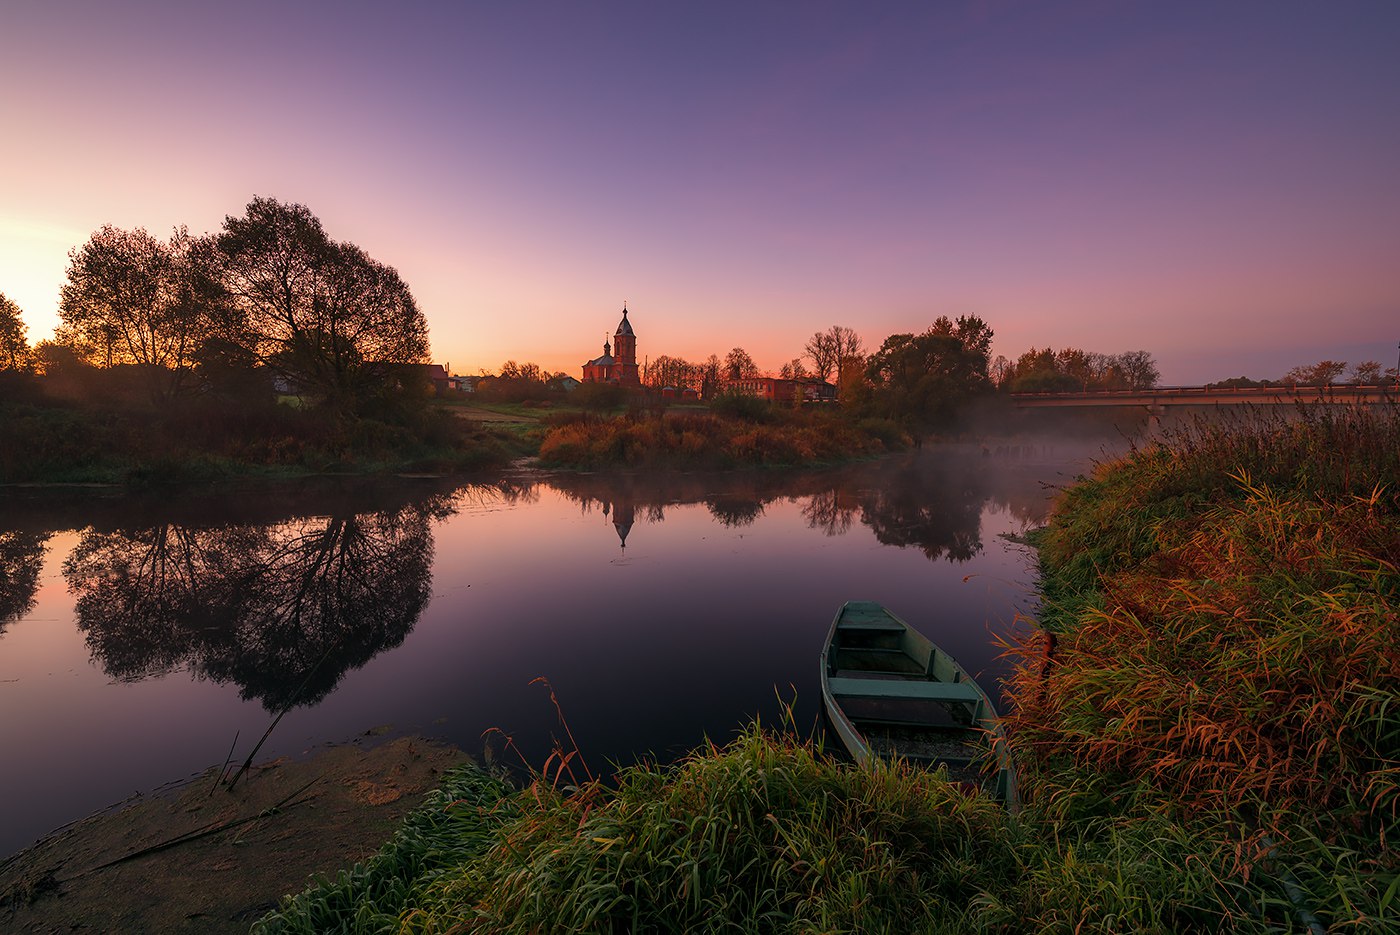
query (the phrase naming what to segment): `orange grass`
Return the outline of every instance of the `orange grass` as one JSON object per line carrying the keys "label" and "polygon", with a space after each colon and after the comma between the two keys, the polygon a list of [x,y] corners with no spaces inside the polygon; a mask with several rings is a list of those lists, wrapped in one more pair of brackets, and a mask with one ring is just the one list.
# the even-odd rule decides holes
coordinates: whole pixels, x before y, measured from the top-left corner
{"label": "orange grass", "polygon": [[1300,419],[1227,430],[1195,428],[1190,437],[1131,453],[1062,494],[1040,544],[1044,630],[1025,636],[1012,689],[1015,710],[1008,722],[1029,774],[1027,793],[1061,815],[1164,811],[1210,834],[1238,840],[1242,872],[1274,852],[1275,839],[1308,856],[1308,867],[1295,866],[1328,917],[1358,924],[1395,913],[1400,820],[1400,557],[1400,416],[1392,409],[1373,412],[1305,412]]}
{"label": "orange grass", "polygon": [[834,462],[881,453],[889,449],[889,441],[838,416],[775,412],[773,422],[758,422],[720,417],[709,413],[638,414],[610,419],[573,420],[554,425],[541,443],[540,460],[547,466],[586,468],[605,466],[662,467],[695,467],[780,466],[819,462]]}

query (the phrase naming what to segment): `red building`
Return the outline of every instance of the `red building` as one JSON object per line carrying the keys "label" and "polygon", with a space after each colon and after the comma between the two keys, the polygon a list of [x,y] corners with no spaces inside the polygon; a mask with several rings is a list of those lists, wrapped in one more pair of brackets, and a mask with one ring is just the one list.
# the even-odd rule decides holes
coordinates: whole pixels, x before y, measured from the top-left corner
{"label": "red building", "polygon": [[639,369],[636,360],[636,337],[628,319],[628,311],[624,303],[623,316],[617,328],[611,345],[605,340],[602,356],[584,363],[582,383],[613,383],[624,386],[640,386]]}
{"label": "red building", "polygon": [[730,379],[724,383],[724,389],[729,392],[741,393],[779,404],[794,404],[799,395],[803,402],[833,402],[836,398],[836,389],[832,384],[818,380],[796,380],[768,377]]}

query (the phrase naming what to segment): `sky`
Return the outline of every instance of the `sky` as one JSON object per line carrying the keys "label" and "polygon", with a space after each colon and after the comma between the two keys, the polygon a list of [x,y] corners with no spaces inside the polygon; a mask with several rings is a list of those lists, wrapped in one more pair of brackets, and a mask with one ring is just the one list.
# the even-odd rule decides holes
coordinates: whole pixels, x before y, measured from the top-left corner
{"label": "sky", "polygon": [[51,335],[69,254],[101,226],[213,232],[257,195],[307,205],[335,239],[352,241],[403,275],[428,320],[434,359],[461,374],[495,370],[508,358],[578,375],[629,306],[641,359],[665,354],[695,360],[743,346],[765,370],[798,356],[810,335],[836,324],[853,327],[873,350],[890,334],[923,331],[939,316],[978,315],[995,330],[994,353],[1014,358],[1033,346],[1152,352],[1168,385],[1193,384],[1243,375],[1264,379],[1321,359],[1397,363],[1400,312],[1400,4],[1392,2],[785,2],[263,2],[5,0],[0,30],[0,290],[21,307],[32,343]]}

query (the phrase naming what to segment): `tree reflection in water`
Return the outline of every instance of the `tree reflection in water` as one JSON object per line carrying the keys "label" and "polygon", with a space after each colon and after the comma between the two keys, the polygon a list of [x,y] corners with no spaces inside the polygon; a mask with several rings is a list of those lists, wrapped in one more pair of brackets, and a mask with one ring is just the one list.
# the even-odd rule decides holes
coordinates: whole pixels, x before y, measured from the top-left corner
{"label": "tree reflection in water", "polygon": [[0,634],[8,623],[25,615],[33,608],[44,554],[50,532],[0,531]]}
{"label": "tree reflection in water", "polygon": [[413,627],[429,599],[433,550],[430,522],[452,511],[446,498],[440,497],[395,510],[295,520],[277,524],[205,528],[165,525],[135,531],[87,532],[64,564],[64,576],[77,598],[77,621],[95,658],[113,678],[128,680],[167,672],[186,664],[197,677],[239,684],[243,698],[258,698],[270,712],[293,704],[313,705],[331,692],[345,672],[360,667],[380,651],[400,644]]}
{"label": "tree reflection in water", "polygon": [[880,543],[902,547],[917,547],[933,562],[943,557],[952,562],[966,562],[981,551],[981,512],[989,494],[977,462],[965,459],[908,460],[891,463],[888,471],[882,471],[879,483],[861,492],[860,501],[862,522],[869,526]]}

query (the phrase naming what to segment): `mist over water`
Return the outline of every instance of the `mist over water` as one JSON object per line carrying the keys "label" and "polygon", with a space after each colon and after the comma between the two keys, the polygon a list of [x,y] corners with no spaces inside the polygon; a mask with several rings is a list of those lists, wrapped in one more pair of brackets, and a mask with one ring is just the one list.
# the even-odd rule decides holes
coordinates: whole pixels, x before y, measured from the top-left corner
{"label": "mist over water", "polygon": [[495,727],[536,767],[562,732],[540,676],[549,680],[588,764],[601,772],[646,757],[668,762],[709,739],[721,743],[755,717],[774,725],[787,704],[804,731],[818,723],[817,657],[832,616],[847,599],[879,600],[956,656],[995,697],[1010,667],[995,645],[1033,605],[1029,551],[1006,538],[1043,523],[1050,496],[1105,453],[1102,442],[1071,445],[1048,440],[930,447],[914,454],[820,471],[705,474],[550,474],[520,470],[485,483],[451,486],[435,481],[343,488],[321,485],[234,497],[9,499],[0,529],[0,750],[0,854],[8,854],[63,823],[222,763],[237,733],[234,761],[242,760],[278,712],[287,712],[257,756],[298,755],[323,742],[345,742],[383,725],[457,744],[471,754],[517,758],[482,738]]}

